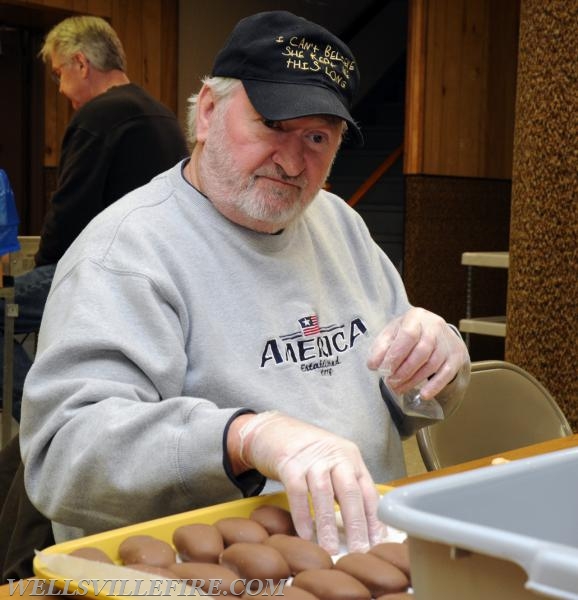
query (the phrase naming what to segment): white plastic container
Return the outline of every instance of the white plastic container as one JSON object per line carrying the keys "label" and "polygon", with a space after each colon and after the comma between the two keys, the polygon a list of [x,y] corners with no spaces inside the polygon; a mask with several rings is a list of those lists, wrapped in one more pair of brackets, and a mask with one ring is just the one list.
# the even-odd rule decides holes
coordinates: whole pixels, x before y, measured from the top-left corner
{"label": "white plastic container", "polygon": [[404,486],[384,495],[380,504],[379,515],[384,522],[406,532],[409,536],[412,583],[417,600],[515,600],[542,597],[578,600],[578,447]]}

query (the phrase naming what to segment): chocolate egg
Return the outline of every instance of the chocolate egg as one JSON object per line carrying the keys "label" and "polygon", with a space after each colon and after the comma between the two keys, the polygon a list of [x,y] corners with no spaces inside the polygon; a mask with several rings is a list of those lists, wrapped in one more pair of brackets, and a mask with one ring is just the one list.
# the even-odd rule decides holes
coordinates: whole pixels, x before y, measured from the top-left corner
{"label": "chocolate egg", "polygon": [[375,600],[415,600],[416,595],[408,593],[400,592],[401,593],[387,594],[379,597]]}
{"label": "chocolate egg", "polygon": [[409,547],[407,543],[389,542],[384,542],[374,545],[369,551],[370,553],[375,555],[382,559],[391,563],[405,573],[407,577],[410,577],[410,568]]}
{"label": "chocolate egg", "polygon": [[189,562],[185,563],[177,563],[169,567],[174,575],[184,582],[188,581],[190,585],[199,587],[206,593],[210,595],[242,595],[245,591],[245,585],[239,578],[238,574],[232,570],[224,566],[212,563],[194,562]]}
{"label": "chocolate egg", "polygon": [[173,548],[168,543],[148,535],[136,535],[125,538],[119,547],[119,555],[123,564],[127,565],[138,564],[142,564],[160,567],[165,567],[176,562],[176,554]]}
{"label": "chocolate egg", "polygon": [[94,547],[82,547],[70,552],[70,555],[89,560],[106,563],[113,564],[113,562],[107,554],[102,550],[98,548]]}
{"label": "chocolate egg", "polygon": [[249,542],[256,543],[263,542],[269,535],[266,529],[259,523],[253,519],[241,517],[227,517],[219,520],[214,524],[223,537],[225,546],[240,542]]}
{"label": "chocolate egg", "polygon": [[262,543],[269,545],[277,549],[289,564],[292,574],[296,574],[304,570],[311,569],[331,569],[334,565],[330,554],[320,546],[315,543],[296,536],[291,536],[283,534],[274,534],[268,538]]}
{"label": "chocolate egg", "polygon": [[407,590],[409,583],[407,576],[399,569],[389,562],[384,560],[373,554],[352,552],[339,558],[335,564],[335,569],[343,571],[354,577],[364,585],[371,593],[373,597],[379,596],[384,594],[405,591]]}
{"label": "chocolate egg", "polygon": [[276,583],[283,579],[288,579],[291,575],[289,566],[279,551],[272,547],[264,544],[256,543],[239,542],[226,547],[220,557],[220,564],[234,571],[242,578],[247,580],[248,589],[254,590],[260,586],[254,585],[249,586],[250,580],[271,580]]}
{"label": "chocolate egg", "polygon": [[310,569],[299,573],[294,577],[292,585],[306,590],[316,596],[321,600],[370,600],[372,594],[360,581],[343,571],[335,569]]}
{"label": "chocolate egg", "polygon": [[273,505],[262,505],[254,510],[251,514],[250,518],[260,523],[267,531],[270,535],[282,533],[289,535],[296,535],[296,532],[291,515],[289,511],[281,507]]}
{"label": "chocolate egg", "polygon": [[217,528],[213,525],[197,523],[199,524],[191,524],[179,527],[173,533],[173,542],[180,556],[183,561],[203,562],[218,563],[218,558],[224,547],[223,537]]}

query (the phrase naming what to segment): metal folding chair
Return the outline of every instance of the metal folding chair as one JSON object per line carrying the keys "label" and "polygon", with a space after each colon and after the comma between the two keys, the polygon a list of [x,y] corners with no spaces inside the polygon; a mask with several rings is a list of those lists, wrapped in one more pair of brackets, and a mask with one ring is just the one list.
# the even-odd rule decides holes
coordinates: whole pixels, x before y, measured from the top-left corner
{"label": "metal folding chair", "polygon": [[416,434],[418,446],[426,468],[431,471],[555,438],[572,435],[572,430],[566,418],[549,392],[536,378],[522,368],[504,361],[482,361],[472,363],[471,380],[464,399],[457,411],[444,421],[420,430]]}

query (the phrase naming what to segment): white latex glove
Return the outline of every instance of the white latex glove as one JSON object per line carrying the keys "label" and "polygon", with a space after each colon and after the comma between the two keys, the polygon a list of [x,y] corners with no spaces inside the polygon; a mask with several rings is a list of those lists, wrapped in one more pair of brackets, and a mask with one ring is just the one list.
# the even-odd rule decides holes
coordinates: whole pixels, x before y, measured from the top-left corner
{"label": "white latex glove", "polygon": [[339,540],[334,501],[339,502],[349,551],[367,551],[370,546],[383,540],[386,529],[377,516],[379,497],[373,481],[364,463],[358,448],[354,443],[317,427],[273,411],[258,414],[246,423],[241,430],[240,459],[247,467],[256,469],[265,476],[282,482],[288,495],[290,511],[298,534],[305,539],[313,539],[313,522],[310,511],[309,498],[310,493],[314,511],[317,542],[331,554],[339,552]]}
{"label": "white latex glove", "polygon": [[431,399],[444,389],[456,376],[462,367],[469,374],[469,357],[467,349],[461,337],[457,335],[441,317],[425,309],[412,307],[405,314],[389,322],[375,340],[370,351],[367,364],[370,369],[377,369],[391,373],[387,378],[388,385],[397,393],[403,393],[424,382],[420,392],[423,399]]}

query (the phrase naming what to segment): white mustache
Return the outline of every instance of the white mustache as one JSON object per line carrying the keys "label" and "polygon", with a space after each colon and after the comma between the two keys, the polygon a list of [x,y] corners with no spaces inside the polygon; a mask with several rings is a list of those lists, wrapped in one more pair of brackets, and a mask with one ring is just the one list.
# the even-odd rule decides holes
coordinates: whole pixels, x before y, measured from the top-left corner
{"label": "white mustache", "polygon": [[302,189],[306,187],[308,183],[307,177],[303,175],[293,176],[288,175],[278,164],[273,167],[264,167],[259,169],[254,173],[253,178],[260,177],[266,177],[272,179],[278,179],[282,181],[296,186]]}

